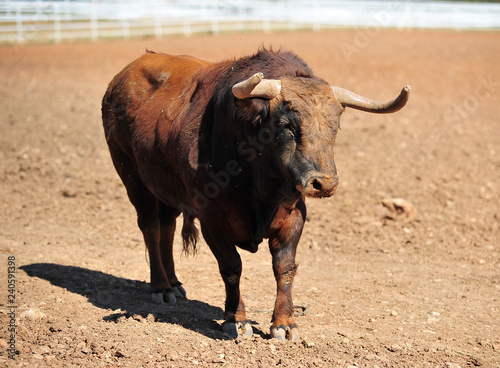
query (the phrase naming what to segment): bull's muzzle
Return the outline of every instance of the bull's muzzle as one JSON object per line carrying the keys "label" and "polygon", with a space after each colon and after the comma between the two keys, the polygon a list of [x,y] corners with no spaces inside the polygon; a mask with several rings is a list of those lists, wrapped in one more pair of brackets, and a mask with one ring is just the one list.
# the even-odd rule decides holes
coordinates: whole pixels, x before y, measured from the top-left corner
{"label": "bull's muzzle", "polygon": [[322,175],[320,176],[313,176],[308,179],[304,185],[301,184],[297,185],[297,189],[306,196],[311,197],[318,198],[329,197],[333,195],[337,189],[339,180],[337,176]]}

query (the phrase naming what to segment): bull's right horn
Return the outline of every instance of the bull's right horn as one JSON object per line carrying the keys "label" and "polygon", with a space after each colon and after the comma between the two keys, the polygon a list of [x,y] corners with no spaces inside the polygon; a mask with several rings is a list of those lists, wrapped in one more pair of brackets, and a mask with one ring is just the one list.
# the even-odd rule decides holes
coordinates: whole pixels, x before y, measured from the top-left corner
{"label": "bull's right horn", "polygon": [[281,91],[281,81],[272,79],[264,79],[264,74],[260,72],[255,74],[246,80],[243,81],[236,84],[232,87],[232,91],[235,97],[239,99],[256,98],[262,98],[271,100],[279,95]]}
{"label": "bull's right horn", "polygon": [[349,107],[373,113],[390,113],[398,111],[405,106],[408,100],[411,89],[409,85],[405,85],[398,97],[392,100],[386,101],[377,101],[366,97],[360,96],[348,90],[338,87],[331,86],[335,95],[340,104],[345,107]]}

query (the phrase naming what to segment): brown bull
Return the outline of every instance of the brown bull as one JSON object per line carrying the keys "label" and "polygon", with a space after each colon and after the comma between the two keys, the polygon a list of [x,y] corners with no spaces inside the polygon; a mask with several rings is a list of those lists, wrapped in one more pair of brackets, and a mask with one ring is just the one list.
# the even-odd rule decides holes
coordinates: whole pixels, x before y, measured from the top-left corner
{"label": "brown bull", "polygon": [[198,217],[203,235],[217,260],[226,291],[224,332],[233,337],[252,334],[239,288],[242,265],[236,246],[254,253],[263,239],[268,239],[277,286],[277,295],[272,320],[271,337],[294,340],[299,336],[294,317],[292,297],[292,284],[296,271],[295,254],[306,216],[305,197],[328,197],[334,195],[338,182],[333,148],[341,114],[346,106],[370,112],[385,113],[397,111],[405,105],[411,91],[407,85],[396,99],[384,102],[373,101],[329,84],[314,75],[306,63],[293,53],[260,50],[256,55],[226,62],[213,63],[186,56],[173,56],[149,52],[127,66],[111,82],[103,100],[102,113],[105,133],[114,165],[127,190],[130,200],[137,210],[138,224],[144,236],[150,259],[152,300],[156,303],[172,303],[186,295],[175,273],[172,246],[177,217],[182,213],[184,220],[182,231],[185,252],[196,247],[197,230],[193,222]]}

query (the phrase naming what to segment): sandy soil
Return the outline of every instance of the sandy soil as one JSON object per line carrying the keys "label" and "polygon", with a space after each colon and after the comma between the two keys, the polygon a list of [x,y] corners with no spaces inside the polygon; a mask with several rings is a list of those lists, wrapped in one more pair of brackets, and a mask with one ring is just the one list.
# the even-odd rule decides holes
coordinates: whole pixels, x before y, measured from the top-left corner
{"label": "sandy soil", "polygon": [[[500,367],[500,230],[499,226],[500,168],[499,76],[500,34],[487,32],[389,31],[373,29],[286,33],[222,35],[74,44],[1,47],[0,52],[0,283],[0,365],[35,367],[273,367]],[[266,243],[256,255],[241,252],[244,264],[242,291],[255,332],[253,339],[230,341],[219,332],[225,295],[214,257],[203,243],[196,257],[181,256],[180,237],[176,237],[176,265],[190,299],[175,306],[156,306],[149,301],[149,269],[141,234],[136,226],[135,213],[112,166],[103,135],[100,117],[100,101],[109,81],[125,65],[148,49],[176,54],[189,54],[215,61],[255,52],[261,44],[293,50],[305,59],[317,74],[334,84],[380,99],[393,97],[405,83],[413,86],[410,104],[398,114],[379,116],[350,110],[344,114],[335,152],[341,185],[334,198],[308,201],[308,219],[298,252],[299,269],[293,295],[296,303],[309,305],[308,315],[298,318],[302,338],[297,343],[281,343],[269,339],[269,329],[276,288]],[[8,257],[15,256],[16,352],[14,360],[8,359],[9,338]],[[417,215],[411,219],[390,212],[381,204],[385,198],[403,198],[414,205]]]}

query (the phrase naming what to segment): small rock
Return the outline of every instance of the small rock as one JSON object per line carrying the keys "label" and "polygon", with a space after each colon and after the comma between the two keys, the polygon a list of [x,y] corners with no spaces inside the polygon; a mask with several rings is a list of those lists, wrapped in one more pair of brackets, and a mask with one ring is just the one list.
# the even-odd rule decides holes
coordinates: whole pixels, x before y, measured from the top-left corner
{"label": "small rock", "polygon": [[174,351],[175,352],[171,352],[169,356],[167,355],[166,357],[173,361],[178,360],[180,357],[178,353]]}
{"label": "small rock", "polygon": [[393,220],[392,214],[399,216],[403,216],[409,219],[413,219],[416,215],[416,211],[414,206],[409,202],[401,198],[387,198],[382,201],[382,205],[388,209],[391,213],[391,217]]}
{"label": "small rock", "polygon": [[123,349],[118,349],[117,351],[116,349],[115,355],[114,353],[115,357],[121,358],[125,358],[128,357],[128,353]]}
{"label": "small rock", "polygon": [[319,359],[321,358],[317,358],[312,361],[313,365],[320,367],[324,366],[323,365],[323,360]]}
{"label": "small rock", "polygon": [[218,354],[220,355],[216,358],[212,359],[212,363],[225,363],[225,354]]}
{"label": "small rock", "polygon": [[35,359],[39,360],[43,360],[43,355],[39,354],[33,354],[32,358],[33,357]]}
{"label": "small rock", "polygon": [[396,343],[392,345],[387,349],[392,352],[397,352],[402,350],[403,348],[398,344]]}
{"label": "small rock", "polygon": [[132,317],[135,321],[141,322],[145,322],[144,317],[143,319],[142,315],[138,314],[133,314]]}
{"label": "small rock", "polygon": [[103,353],[105,351],[103,347],[96,344],[97,343],[92,342],[90,347],[92,352],[99,355]]}
{"label": "small rock", "polygon": [[44,355],[44,360],[48,362],[52,361],[56,358],[55,357],[54,355],[46,355],[45,357]]}
{"label": "small rock", "polygon": [[154,315],[150,313],[149,313],[146,318],[147,321],[150,322],[155,322],[155,320],[156,320]]}
{"label": "small rock", "polygon": [[350,341],[349,338],[345,337],[344,337],[342,341],[342,344],[347,345],[351,342]]}
{"label": "small rock", "polygon": [[399,314],[395,311],[391,311],[390,315],[394,317],[398,315]]}
{"label": "small rock", "polygon": [[64,189],[66,190],[62,190],[61,193],[63,196],[64,197],[69,198],[73,198],[77,196],[77,195],[76,191],[69,189]]}
{"label": "small rock", "polygon": [[47,354],[51,352],[51,349],[47,346],[40,346],[37,348],[37,352],[40,354]]}
{"label": "small rock", "polygon": [[370,361],[372,360],[376,360],[377,358],[376,354],[371,353],[371,354],[366,355],[365,358],[365,359]]}
{"label": "small rock", "polygon": [[315,343],[314,342],[309,340],[303,339],[302,344],[307,348],[311,348],[315,346]]}
{"label": "small rock", "polygon": [[29,310],[22,312],[20,315],[21,318],[25,318],[32,321],[38,321],[43,319],[46,318],[46,315],[42,312],[38,310],[34,309],[29,309]]}

